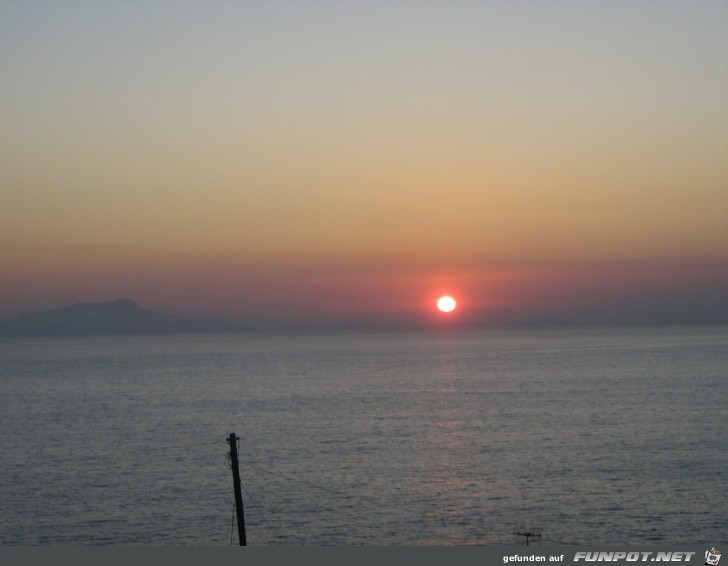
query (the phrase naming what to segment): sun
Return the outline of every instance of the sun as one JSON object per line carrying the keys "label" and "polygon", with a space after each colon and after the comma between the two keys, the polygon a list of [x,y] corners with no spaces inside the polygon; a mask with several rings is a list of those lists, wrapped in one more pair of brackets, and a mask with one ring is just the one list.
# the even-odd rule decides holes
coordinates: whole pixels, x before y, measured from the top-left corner
{"label": "sun", "polygon": [[443,296],[438,299],[437,303],[437,307],[441,312],[448,313],[452,311],[457,307],[457,303],[453,297],[449,296]]}

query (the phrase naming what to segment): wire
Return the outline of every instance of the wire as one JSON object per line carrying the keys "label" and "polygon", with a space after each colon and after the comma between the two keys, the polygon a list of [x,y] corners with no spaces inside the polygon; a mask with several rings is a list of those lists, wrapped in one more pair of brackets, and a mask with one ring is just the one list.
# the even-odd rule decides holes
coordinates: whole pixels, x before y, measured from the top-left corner
{"label": "wire", "polygon": [[248,500],[256,510],[260,516],[260,517],[274,538],[278,536],[275,530],[267,519],[265,515],[260,507],[253,498],[249,491],[245,487],[241,482],[241,486],[246,495]]}
{"label": "wire", "polygon": [[248,464],[252,467],[264,472],[292,481],[312,487],[328,492],[332,494],[347,497],[351,497],[351,494],[343,491],[334,489],[318,484],[278,472],[272,471],[272,470],[260,467],[254,464]]}

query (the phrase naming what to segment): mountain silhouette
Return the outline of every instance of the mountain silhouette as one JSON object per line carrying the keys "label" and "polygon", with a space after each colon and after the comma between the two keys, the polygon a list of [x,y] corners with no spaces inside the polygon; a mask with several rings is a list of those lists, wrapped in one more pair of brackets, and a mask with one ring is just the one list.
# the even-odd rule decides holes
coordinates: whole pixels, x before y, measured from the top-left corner
{"label": "mountain silhouette", "polygon": [[235,324],[221,319],[188,319],[171,314],[145,309],[130,299],[120,298],[110,302],[100,303],[81,303],[6,320],[0,321],[0,336],[52,336],[97,335],[158,334],[236,332],[242,329]]}

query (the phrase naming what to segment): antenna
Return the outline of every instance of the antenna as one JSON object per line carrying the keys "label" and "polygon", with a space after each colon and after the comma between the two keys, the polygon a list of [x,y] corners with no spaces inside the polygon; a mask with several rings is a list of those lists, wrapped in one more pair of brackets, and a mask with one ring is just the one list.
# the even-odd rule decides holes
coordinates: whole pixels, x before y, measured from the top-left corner
{"label": "antenna", "polygon": [[526,540],[526,544],[528,547],[530,539],[541,539],[542,536],[540,532],[537,532],[529,528],[527,524],[525,531],[514,532],[513,534],[519,536],[524,536]]}

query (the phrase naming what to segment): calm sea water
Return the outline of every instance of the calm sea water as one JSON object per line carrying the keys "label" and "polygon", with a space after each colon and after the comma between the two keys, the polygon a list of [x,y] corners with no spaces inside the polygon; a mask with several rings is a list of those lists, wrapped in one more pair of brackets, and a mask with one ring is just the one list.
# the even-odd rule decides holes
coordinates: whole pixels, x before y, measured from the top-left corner
{"label": "calm sea water", "polygon": [[516,532],[528,529],[542,534],[541,544],[715,544],[728,534],[727,484],[728,326],[461,333],[280,336],[182,336],[0,340],[0,441],[0,544],[230,545],[234,502],[226,439],[231,432],[239,434],[248,544],[254,545],[420,545],[523,544]]}

